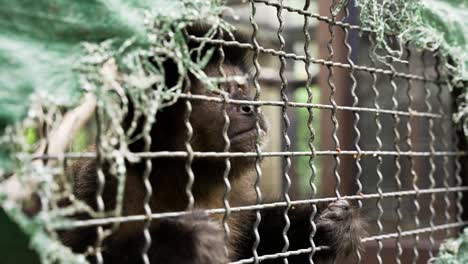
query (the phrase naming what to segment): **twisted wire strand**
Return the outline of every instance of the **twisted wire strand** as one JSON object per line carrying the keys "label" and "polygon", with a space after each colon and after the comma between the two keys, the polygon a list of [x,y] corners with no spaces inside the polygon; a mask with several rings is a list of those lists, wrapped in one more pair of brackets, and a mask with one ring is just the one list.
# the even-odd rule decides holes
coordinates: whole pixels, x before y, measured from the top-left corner
{"label": "twisted wire strand", "polygon": [[[291,159],[288,155],[283,158],[285,159],[284,172],[283,197],[287,204],[288,204],[284,210],[283,216],[285,223],[282,233],[284,244],[282,251],[283,253],[288,251],[289,245],[288,231],[290,227],[290,220],[288,214],[289,210],[291,206],[290,203],[289,190],[291,186],[291,182],[289,174],[289,170],[291,166]],[[288,83],[285,75],[286,61],[285,57],[280,57],[280,69],[279,74],[281,81],[281,96],[282,100],[286,104],[282,107],[283,127],[283,138],[285,145],[284,147],[286,151],[290,151],[290,145],[291,143],[288,134],[290,123],[287,113],[287,103],[289,100],[286,91]],[[279,5],[275,8],[277,8],[277,17],[279,24],[277,32],[277,37],[280,43],[279,51],[284,51],[285,47],[285,40],[282,34],[284,27],[284,20],[282,12],[283,6],[283,0],[279,0]],[[283,258],[283,263],[288,264],[288,258]]]}
{"label": "twisted wire strand", "polygon": [[[461,162],[459,157],[455,157],[455,175],[456,187],[462,187],[463,185],[463,181],[461,171],[462,173],[462,167]],[[456,193],[457,199],[456,197],[457,211],[457,221],[461,223],[463,221],[462,217],[464,209],[462,202],[463,197],[463,193],[462,192],[458,192]],[[454,135],[454,142],[455,148],[458,148],[460,141],[459,135],[457,133],[453,133]]]}
{"label": "twisted wire strand", "polygon": [[[433,236],[435,223],[434,224],[436,212],[434,207],[435,199],[435,193],[430,195],[429,209],[430,213],[429,224],[432,230],[429,234],[429,248],[428,250],[430,259],[434,257],[433,250],[435,241]],[[429,130],[428,131],[430,140],[429,145],[430,152],[433,153],[436,151],[435,146],[434,123],[433,119],[429,118],[428,121]],[[436,184],[434,175],[436,168],[435,164],[434,155],[430,155],[429,158],[430,169],[428,175],[430,183],[430,188],[434,188]],[[425,93],[425,107],[428,112],[432,112],[432,106],[430,101],[432,95],[431,88],[424,82],[423,89]],[[423,51],[421,54],[421,60],[423,68],[423,75],[426,76],[427,74],[427,64],[425,54],[427,53]]]}
{"label": "twisted wire strand", "polygon": [[[309,148],[312,153],[310,157],[308,162],[311,172],[309,183],[311,190],[311,198],[314,198],[317,191],[317,189],[314,182],[316,177],[316,169],[314,163],[314,158],[315,146],[314,148],[315,131],[313,126],[314,114],[312,108],[307,108],[308,112],[308,119],[307,124],[310,135],[309,142],[308,141]],[[305,70],[307,75],[306,88],[308,96],[307,103],[312,103],[313,99],[313,94],[311,86],[312,76],[310,69],[311,64],[310,61],[311,56],[309,48],[310,42],[310,35],[308,30],[309,24],[308,16],[304,16],[304,22],[303,26],[304,38],[304,50],[306,57],[305,66]],[[317,212],[316,204],[312,204],[312,209],[310,215],[310,221],[311,229],[309,237],[309,241],[311,246],[311,251],[309,255],[309,263],[314,263],[313,258],[316,250],[316,246],[314,240],[315,233],[317,228],[314,220]],[[303,9],[308,10],[310,6],[310,0],[306,0]]]}
{"label": "twisted wire strand", "polygon": [[[354,62],[352,58],[353,52],[352,46],[350,44],[350,33],[348,27],[342,27],[344,34],[344,44],[347,50],[346,59],[347,62],[350,66],[349,74],[351,81],[351,95],[353,99],[352,107],[358,107],[359,103],[359,99],[357,95],[357,80],[355,75]],[[363,188],[362,187],[361,179],[362,173],[362,167],[360,162],[361,158],[360,148],[359,143],[361,137],[361,133],[358,126],[360,119],[360,115],[358,111],[353,111],[354,121],[353,119],[354,143],[354,147],[358,154],[354,156],[356,161],[355,163],[357,171],[355,175],[356,179],[357,190],[356,193],[358,194],[362,193]],[[344,15],[342,21],[345,21],[350,18],[349,6],[352,2],[347,2],[344,11]],[[356,257],[356,263],[360,263],[362,259],[361,253],[357,248],[355,253]],[[358,200],[358,209],[362,209],[362,201]]]}
{"label": "twisted wire strand", "polygon": [[[229,198],[231,190],[231,184],[229,178],[229,174],[231,169],[231,165],[230,158],[228,156],[224,160],[225,164],[225,168],[223,174],[224,191],[223,200],[223,204],[225,211],[222,221],[223,228],[224,232],[225,246],[226,255],[229,256],[230,252],[228,251],[229,239],[230,235],[229,218],[231,214],[231,207],[229,202]],[[222,135],[224,143],[224,152],[229,152],[231,147],[230,140],[228,136],[228,131],[230,124],[230,120],[229,116],[227,112],[227,108],[229,105],[229,97],[226,93],[222,93],[222,95],[224,102],[222,105],[222,112],[224,123],[222,131]],[[225,54],[223,49],[221,45],[217,48],[220,55],[218,62],[218,70],[222,78],[226,78],[226,74],[223,67],[223,64],[225,60]],[[218,33],[220,39],[223,39],[223,32],[221,29]],[[222,86],[218,88],[222,90]]]}
{"label": "twisted wire strand", "polygon": [[[260,97],[261,91],[261,87],[259,83],[258,79],[260,75],[260,65],[258,61],[259,51],[259,44],[257,40],[258,25],[255,20],[256,11],[256,7],[254,1],[250,0],[250,4],[251,12],[249,18],[252,28],[252,35],[251,40],[254,50],[253,56],[252,58],[254,66],[253,82],[255,89],[255,94],[254,101],[258,101]],[[256,126],[256,143],[255,148],[256,152],[255,161],[255,167],[256,177],[254,187],[256,195],[256,199],[255,204],[258,205],[262,203],[261,181],[262,175],[261,164],[262,158],[261,154],[260,137],[261,129],[259,120],[260,112],[260,108],[256,106],[255,110],[257,115]],[[252,246],[253,259],[255,264],[259,263],[260,261],[257,250],[261,240],[258,228],[261,222],[261,214],[259,210],[255,210],[255,221],[253,227],[253,232],[255,240]]]}
{"label": "twisted wire strand", "polygon": [[[147,219],[144,224],[143,234],[144,236],[144,244],[142,248],[142,259],[144,264],[150,264],[148,255],[148,251],[151,247],[152,239],[150,232],[152,210],[150,205],[150,201],[153,194],[152,186],[150,181],[150,177],[152,169],[152,160],[148,158],[145,161],[145,169],[143,173],[143,181],[145,189],[145,195],[143,200],[144,206],[144,211],[147,217]],[[152,127],[150,124],[155,124],[156,113],[147,115],[147,119],[143,129],[144,147],[145,151],[149,151],[151,146],[152,139],[150,133]],[[156,108],[155,111],[150,111],[150,113],[158,110]]]}
{"label": "twisted wire strand", "polygon": [[[337,104],[334,97],[336,93],[336,88],[333,79],[333,69],[331,66],[327,66],[328,73],[327,82],[330,89],[329,101],[332,106],[330,115],[333,125],[332,133],[332,137],[334,144],[335,149],[340,150],[340,142],[337,134],[339,127],[338,119],[336,115],[337,109]],[[338,155],[334,155],[334,175],[336,183],[335,184],[335,193],[336,197],[341,197],[339,190],[341,182],[341,178],[338,170],[340,163],[340,159]],[[328,29],[330,37],[327,43],[328,54],[327,60],[333,60],[334,55],[333,42],[335,35],[332,24],[328,24]],[[329,11],[332,16],[332,21],[334,22],[336,18],[333,14],[333,8],[337,0],[333,0],[329,7]]]}
{"label": "twisted wire strand", "polygon": [[[415,197],[413,203],[415,210],[413,214],[413,219],[416,229],[420,227],[419,214],[420,208],[419,201],[419,197],[420,191],[417,183],[418,181],[418,175],[415,169],[415,163],[413,157],[408,156],[410,170],[410,174],[412,179],[412,187],[415,192]],[[410,152],[413,148],[412,139],[412,124],[413,120],[410,116],[407,122],[407,129],[406,144]],[[419,257],[419,252],[417,246],[419,242],[419,234],[415,233],[413,236],[414,240],[413,247],[413,256],[412,263],[416,264]],[[412,94],[413,84],[411,80],[408,80],[407,98],[409,99],[408,108],[410,112],[412,110],[412,106],[414,99]],[[407,45],[406,49],[408,61],[410,61],[412,54],[411,50]],[[409,72],[411,70],[410,64],[408,65]]]}
{"label": "twisted wire strand", "polygon": [[[394,135],[393,146],[396,152],[399,153],[401,152],[400,146],[401,136],[398,129],[400,122],[400,117],[394,113],[393,118],[393,133]],[[390,75],[390,85],[392,88],[391,100],[392,104],[392,110],[398,111],[399,106],[397,98],[398,92],[398,87],[395,81],[395,75]],[[393,159],[396,170],[394,178],[398,192],[402,189],[402,184],[400,179],[402,170],[400,162],[400,155],[398,155]],[[396,215],[397,213],[396,227],[397,233],[401,235],[402,229],[401,225],[403,216],[402,214],[401,205],[402,202],[401,197],[397,196]],[[397,252],[395,261],[399,264],[402,261],[400,260],[402,253],[401,238],[402,237],[398,236],[395,241]],[[391,58],[390,61],[384,63],[391,71],[396,72],[395,66],[393,65],[393,61]],[[395,42],[395,37],[391,39]],[[398,41],[397,43],[399,46],[400,44]]]}
{"label": "twisted wire strand", "polygon": [[[101,120],[102,114],[102,101],[98,100],[97,104],[96,115],[97,130],[96,139],[96,155],[97,162],[96,166],[97,174],[97,185],[95,197],[96,204],[98,213],[104,213],[104,203],[102,195],[104,191],[105,185],[105,177],[102,166],[104,162],[104,159],[101,147],[102,124]],[[96,260],[98,264],[103,264],[102,248],[102,244],[105,237],[104,230],[101,225],[96,227],[97,237],[94,247]]]}
{"label": "twisted wire strand", "polygon": [[[185,162],[185,169],[187,176],[187,182],[185,188],[185,194],[187,198],[187,205],[186,210],[188,211],[193,210],[195,201],[192,188],[195,180],[195,176],[192,167],[193,162],[194,158],[193,150],[191,142],[193,135],[193,128],[191,124],[190,120],[192,113],[192,100],[185,100],[184,124],[186,129],[185,149],[187,156]],[[185,83],[186,87],[192,87],[191,80],[188,74],[185,78]],[[188,38],[189,34],[186,29],[183,32],[185,37]],[[186,94],[190,96],[192,94],[190,89],[187,89]]]}
{"label": "twisted wire strand", "polygon": [[[381,155],[376,155],[377,162],[376,169],[377,177],[378,179],[376,185],[377,190],[379,197],[376,202],[376,206],[378,210],[378,214],[376,222],[378,230],[378,234],[381,234],[383,231],[383,227],[381,219],[383,215],[383,208],[381,203],[383,198],[383,192],[381,186],[383,180],[383,176],[380,168],[383,160]],[[372,90],[374,94],[374,107],[379,110],[380,106],[378,100],[379,100],[380,94],[377,88],[377,77],[374,72],[372,75]],[[377,150],[381,150],[382,146],[382,142],[380,138],[380,135],[382,131],[382,127],[378,113],[374,116],[376,128],[377,126],[376,136]],[[377,260],[379,264],[382,264],[381,252],[383,248],[383,244],[381,240],[376,240],[377,244]],[[368,37],[371,44],[371,47],[375,47],[375,41],[372,35],[369,33]],[[372,64],[375,64],[375,60],[373,55],[370,51],[369,56]]]}
{"label": "twisted wire strand", "polygon": [[[437,95],[437,99],[439,106],[439,113],[442,115],[448,115],[447,109],[443,99],[443,94],[444,90],[448,91],[448,87],[442,84],[437,86],[438,88]],[[449,159],[447,156],[443,156],[443,185],[447,190],[450,186],[449,181],[450,172],[449,174]],[[447,137],[450,135],[447,131],[447,125],[445,121],[440,119],[440,132],[443,148],[447,149],[451,148],[447,142]],[[450,209],[452,206],[450,199],[450,192],[447,192],[444,196],[445,209],[444,216],[446,225],[450,222],[451,218]],[[437,80],[443,81],[445,74],[443,77],[441,70],[442,65],[440,55],[438,50],[435,54],[435,64],[434,68],[436,73]],[[445,236],[450,238],[451,234],[451,229],[446,229]]]}
{"label": "twisted wire strand", "polygon": [[[185,165],[185,169],[188,177],[187,180],[185,191],[187,198],[187,210],[193,210],[195,201],[192,190],[195,178],[192,167],[192,165],[194,158],[194,153],[193,149],[191,145],[191,140],[193,136],[193,128],[190,122],[190,119],[192,111],[192,104],[190,100],[186,100],[185,104],[186,108],[184,119],[185,126],[187,131],[186,136],[185,146],[187,155]],[[190,80],[191,79],[187,78],[188,87],[190,87]],[[188,90],[187,93],[191,93]]]}

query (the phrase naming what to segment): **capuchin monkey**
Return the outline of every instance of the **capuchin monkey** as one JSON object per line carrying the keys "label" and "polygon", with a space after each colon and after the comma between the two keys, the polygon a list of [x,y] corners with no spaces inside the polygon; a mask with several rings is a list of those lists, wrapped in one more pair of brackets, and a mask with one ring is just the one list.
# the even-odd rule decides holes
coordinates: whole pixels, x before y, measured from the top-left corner
{"label": "capuchin monkey", "polygon": [[[196,158],[192,161],[194,209],[188,215],[152,220],[149,230],[151,237],[151,244],[147,252],[150,263],[173,264],[203,264],[224,263],[253,257],[252,247],[255,242],[253,228],[256,218],[254,211],[233,212],[228,219],[230,234],[226,243],[222,226],[223,214],[209,215],[202,213],[203,209],[222,208],[225,189],[223,175],[226,169],[225,158]],[[263,148],[266,141],[268,126],[261,112],[251,105],[227,104],[223,107],[223,103],[192,99],[190,119],[193,132],[190,143],[195,152],[223,152],[225,147],[222,131],[225,124],[224,111],[229,117],[230,124],[227,132],[231,152],[256,152],[257,137]],[[344,200],[338,200],[316,214],[313,220],[317,229],[313,240],[316,246],[327,247],[313,254],[314,263],[326,263],[352,255],[361,247],[361,239],[365,233],[360,215]],[[153,191],[149,204],[153,213],[184,211],[189,201],[185,191],[189,176],[185,168],[186,158],[163,157],[152,159],[152,170],[149,178]],[[151,142],[150,151],[186,151],[185,144],[188,132],[184,119],[187,110],[186,99],[179,99],[176,103],[159,111],[151,131]],[[123,264],[143,263],[142,250],[144,243],[144,222],[122,222],[118,229],[102,241],[102,256],[105,263]],[[229,202],[231,206],[238,206],[255,204],[256,197],[254,189],[256,157],[230,157],[231,166],[228,176],[232,186]],[[258,231],[261,240],[257,250],[259,256],[281,252],[284,246],[283,229],[286,223],[283,216],[285,207],[260,209],[261,221]],[[226,76],[245,76],[249,71],[249,56],[247,50],[232,46],[222,46],[224,56],[220,57],[219,46],[205,45],[202,49],[214,48],[214,53],[204,71],[209,77],[221,77],[218,62],[223,59],[222,70]],[[123,207],[123,216],[145,214],[144,207],[145,188],[142,177],[145,161],[133,163],[128,162]],[[97,160],[78,160],[71,166],[69,174],[74,178],[74,195],[96,209],[97,175]],[[290,227],[288,232],[289,250],[310,249],[311,219],[312,205],[292,206],[288,212]],[[64,231],[61,235],[62,242],[78,253],[86,252],[96,244],[96,226]],[[252,89],[247,82],[225,81],[218,87],[228,94],[230,99],[241,100],[252,100]],[[117,179],[106,173],[106,164],[102,164],[106,179],[103,195],[105,210],[112,210],[115,206]],[[194,76],[190,76],[184,87],[184,93],[223,98],[219,91],[212,91]],[[177,70],[173,62],[168,61],[164,63],[167,85],[173,85],[177,77]],[[195,25],[186,28],[186,34],[201,37],[206,33],[208,26]],[[286,257],[290,263],[309,263],[309,253]],[[131,144],[130,149],[134,152],[144,151],[144,141],[140,140]],[[134,118],[130,104],[129,116],[122,126],[127,129]],[[201,46],[188,38],[188,47],[191,51]],[[249,42],[245,36],[234,34],[235,40],[241,42]],[[261,261],[263,263],[284,263],[282,258]],[[217,39],[231,40],[232,35],[225,33]],[[94,255],[89,253],[89,262],[96,262]],[[91,218],[86,215],[78,215],[79,219]],[[256,125],[258,121],[260,129],[258,136]],[[143,125],[143,120],[135,120]]]}

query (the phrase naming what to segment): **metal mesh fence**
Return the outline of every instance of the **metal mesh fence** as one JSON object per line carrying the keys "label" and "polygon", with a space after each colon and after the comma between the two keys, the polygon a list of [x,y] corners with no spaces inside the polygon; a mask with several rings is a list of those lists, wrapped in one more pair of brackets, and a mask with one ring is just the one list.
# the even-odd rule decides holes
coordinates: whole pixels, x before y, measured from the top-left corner
{"label": "metal mesh fence", "polygon": [[[108,131],[112,123],[121,121],[125,117],[108,118],[110,109],[98,104],[93,125],[89,125],[88,137],[95,137],[95,151],[70,152],[61,156],[33,155],[32,159],[59,160],[60,174],[66,174],[68,164],[80,160],[96,160],[98,177],[94,199],[96,209],[92,218],[55,223],[53,229],[96,227],[97,238],[89,254],[96,255],[96,263],[103,263],[102,244],[105,239],[128,223],[142,223],[144,241],[140,257],[149,264],[148,252],[154,239],[149,229],[155,221],[189,215],[194,209],[219,218],[227,245],[232,234],[230,219],[241,211],[255,211],[253,257],[230,263],[256,263],[301,254],[308,254],[311,262],[314,253],[328,249],[314,243],[316,205],[327,204],[342,199],[352,202],[366,218],[369,235],[362,239],[366,249],[363,253],[355,252],[355,263],[421,263],[435,256],[442,240],[458,233],[468,222],[462,219],[463,207],[461,200],[468,187],[462,185],[462,158],[468,154],[458,148],[459,140],[452,122],[452,99],[449,79],[437,52],[420,51],[388,34],[388,41],[404,54],[400,60],[394,59],[388,50],[377,49],[372,30],[365,30],[358,25],[356,9],[350,0],[344,7],[340,1],[313,3],[308,0],[291,2],[260,0],[253,0],[248,3],[232,2],[233,14],[226,14],[226,19],[248,35],[248,42],[239,41],[223,30],[216,36],[187,36],[188,40],[205,45],[211,44],[218,50],[217,69],[221,78],[206,78],[215,83],[228,82],[237,77],[224,69],[226,46],[252,51],[253,74],[251,82],[254,100],[234,99],[223,93],[219,97],[188,93],[177,94],[178,100],[184,104],[184,141],[182,150],[151,151],[151,144],[160,139],[151,137],[152,125],[132,125],[129,129],[141,129],[142,150],[125,157],[109,155],[109,148],[118,149],[123,131]],[[255,148],[248,152],[232,150],[228,132],[231,122],[227,109],[233,105],[237,107],[251,106],[258,114],[264,110],[270,118],[270,142],[274,147],[263,149],[260,143],[262,129],[258,119],[255,128],[257,136]],[[150,176],[162,163],[156,160],[182,159],[187,177],[185,188],[175,195],[186,197],[186,208],[159,211],[151,199],[160,192]],[[221,105],[224,125],[215,129],[225,144],[221,151],[200,151],[193,148],[194,124],[190,123],[192,111],[197,102],[210,102]],[[218,208],[205,208],[197,202],[193,187],[198,176],[193,169],[194,159],[223,159],[223,188]],[[122,206],[116,206],[113,216],[107,215],[105,186],[109,184],[107,174],[113,174],[119,183],[115,204],[122,204],[125,198],[126,164],[136,161],[143,165],[139,173],[142,179],[142,206],[139,214],[125,215]],[[253,189],[255,193],[255,203],[242,204],[232,203],[233,194],[230,177],[231,163],[241,157],[255,158]],[[261,211],[273,207],[283,208],[283,248],[274,254],[259,255],[257,250],[263,241],[257,230],[262,223]],[[289,211],[305,203],[313,206],[310,218],[312,233],[303,235],[310,238],[310,247],[290,251],[288,233],[291,227]],[[151,109],[146,117],[146,123],[158,125],[157,109]],[[265,197],[273,194],[282,197],[278,202],[266,202]],[[62,179],[70,189],[67,194],[73,193],[73,179]],[[298,98],[296,91],[305,91],[304,101]],[[300,114],[301,108],[307,112],[304,119]],[[186,85],[193,81],[186,78]]]}

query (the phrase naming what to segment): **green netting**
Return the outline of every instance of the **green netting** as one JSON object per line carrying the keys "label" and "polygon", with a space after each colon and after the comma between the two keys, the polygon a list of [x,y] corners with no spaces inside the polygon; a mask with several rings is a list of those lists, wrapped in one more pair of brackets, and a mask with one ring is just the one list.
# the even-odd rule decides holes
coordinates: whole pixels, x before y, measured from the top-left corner
{"label": "green netting", "polygon": [[[156,1],[144,0],[132,1],[110,0],[67,1],[53,0],[42,0],[18,1],[0,0],[0,135],[4,131],[6,126],[14,124],[24,119],[31,105],[31,98],[39,96],[47,97],[49,101],[58,105],[70,106],[77,103],[82,93],[93,89],[104,79],[100,73],[102,63],[112,58],[118,66],[120,72],[126,76],[131,85],[147,85],[158,80],[159,72],[153,72],[153,76],[142,76],[142,69],[151,53],[156,54],[161,57],[168,56],[176,57],[185,55],[181,52],[182,38],[177,36],[183,26],[197,20],[210,21],[219,24],[216,14],[218,1],[178,1],[162,0]],[[4,149],[0,153],[0,168],[7,168],[11,165]],[[172,42],[163,39],[169,36],[176,36]],[[192,70],[199,68],[196,64]],[[181,70],[185,65],[179,65]]]}
{"label": "green netting", "polygon": [[394,34],[404,43],[408,42],[421,49],[437,51],[444,56],[446,68],[451,72],[450,86],[460,90],[457,100],[458,112],[454,114],[454,121],[460,124],[468,138],[468,18],[468,0],[357,0],[357,4],[360,8],[361,23],[363,27],[376,32],[377,44],[375,50],[380,49],[384,50],[385,55],[381,55],[377,52],[373,53],[380,61],[386,62],[389,56],[398,60],[402,60],[403,51],[392,47],[387,41],[386,34]]}
{"label": "green netting", "polygon": [[[210,52],[193,61],[185,43],[183,28],[195,21],[203,21],[214,27],[206,34],[214,34],[218,27],[228,31],[232,28],[219,17],[225,8],[220,1],[195,0],[170,1],[136,0],[89,0],[83,1],[39,0],[20,1],[0,0],[0,122],[1,146],[0,168],[15,171],[15,176],[25,187],[32,186],[41,199],[43,205],[56,205],[42,208],[41,212],[32,218],[25,217],[16,201],[11,199],[0,192],[0,203],[5,211],[31,238],[31,247],[37,251],[42,263],[86,263],[84,256],[73,254],[58,241],[54,228],[58,226],[67,227],[71,222],[68,217],[80,212],[89,212],[93,217],[120,216],[126,172],[124,160],[133,158],[127,144],[138,137],[122,129],[121,125],[127,110],[128,100],[133,101],[134,115],[146,119],[144,132],[155,122],[154,117],[157,110],[174,102],[181,91],[182,82],[189,71],[211,87],[215,87],[202,70],[207,62]],[[70,182],[62,181],[56,175],[63,175],[63,167],[46,165],[35,162],[28,156],[17,155],[36,151],[44,139],[34,132],[45,128],[33,127],[42,122],[49,133],[58,127],[66,110],[80,103],[84,94],[93,94],[97,100],[98,110],[104,118],[106,129],[102,134],[102,156],[112,164],[109,169],[119,180],[116,209],[112,211],[98,214],[80,201],[72,202],[68,207],[58,206],[61,198],[71,195]],[[163,67],[157,66],[169,58],[175,62],[180,76],[178,83],[168,87],[164,79]]]}
{"label": "green netting", "polygon": [[440,251],[438,255],[435,259],[433,263],[438,264],[457,264],[468,263],[468,228],[466,228],[459,238],[449,240],[441,246]]}

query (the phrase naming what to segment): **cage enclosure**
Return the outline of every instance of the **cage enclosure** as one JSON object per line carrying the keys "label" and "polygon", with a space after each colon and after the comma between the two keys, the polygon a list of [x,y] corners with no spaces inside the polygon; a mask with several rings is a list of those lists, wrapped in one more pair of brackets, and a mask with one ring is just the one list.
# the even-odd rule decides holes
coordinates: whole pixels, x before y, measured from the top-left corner
{"label": "cage enclosure", "polygon": [[[457,68],[465,62],[440,42],[420,43],[403,34],[412,33],[411,23],[423,23],[412,18],[419,4],[403,1],[323,1],[297,0],[201,1],[163,1],[156,7],[150,2],[95,1],[67,5],[58,1],[38,1],[32,16],[15,12],[2,18],[1,37],[6,36],[2,52],[11,70],[2,82],[7,92],[31,94],[31,101],[13,100],[0,123],[2,135],[2,169],[0,173],[0,202],[5,213],[27,236],[40,261],[46,263],[320,263],[326,260],[341,263],[425,263],[435,261],[444,239],[457,237],[468,221],[464,214],[466,185],[466,138],[460,130],[467,82]],[[27,2],[5,4],[6,12],[27,7]],[[5,256],[6,263],[14,263],[18,251],[11,249]],[[31,71],[34,78],[20,76]]]}

